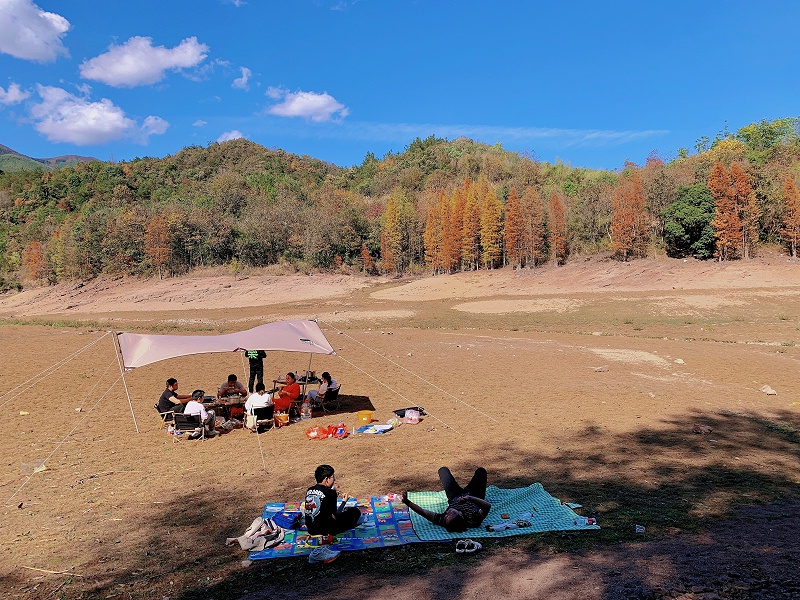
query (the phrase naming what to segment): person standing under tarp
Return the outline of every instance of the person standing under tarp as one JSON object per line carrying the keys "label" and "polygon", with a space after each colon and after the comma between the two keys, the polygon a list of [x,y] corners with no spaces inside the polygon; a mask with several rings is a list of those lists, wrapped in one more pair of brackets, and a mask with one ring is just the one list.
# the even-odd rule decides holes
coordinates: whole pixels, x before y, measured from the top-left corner
{"label": "person standing under tarp", "polygon": [[263,384],[264,368],[263,358],[266,358],[266,352],[262,350],[247,350],[245,353],[249,362],[249,376],[248,391],[252,394],[254,390],[254,385],[257,377],[257,382]]}

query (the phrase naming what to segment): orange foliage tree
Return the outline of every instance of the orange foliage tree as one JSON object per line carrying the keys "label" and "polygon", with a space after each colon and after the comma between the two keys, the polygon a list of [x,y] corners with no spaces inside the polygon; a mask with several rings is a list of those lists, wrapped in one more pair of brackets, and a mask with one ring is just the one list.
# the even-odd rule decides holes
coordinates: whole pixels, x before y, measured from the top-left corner
{"label": "orange foliage tree", "polygon": [[798,253],[798,245],[800,242],[800,193],[798,190],[793,177],[787,176],[784,182],[784,202],[783,225],[781,232],[784,240],[788,246],[792,257],[797,259]]}
{"label": "orange foliage tree", "polygon": [[738,249],[741,245],[742,239],[742,228],[735,200],[735,191],[729,174],[721,162],[717,162],[712,169],[708,179],[708,187],[715,201],[716,213],[711,223],[715,231],[716,246],[715,255],[721,261],[736,258]]}
{"label": "orange foliage tree", "polygon": [[363,272],[368,273],[372,272],[373,264],[373,260],[370,252],[366,244],[362,242],[360,253],[360,259]]}
{"label": "orange foliage tree", "polygon": [[502,221],[503,207],[494,190],[489,186],[484,199],[484,208],[481,215],[480,222],[480,241],[482,249],[481,259],[486,267],[491,268],[497,265],[502,255]]}
{"label": "orange foliage tree", "polygon": [[480,242],[480,228],[481,218],[476,186],[470,186],[468,190],[464,208],[462,231],[462,261],[466,268],[473,268],[477,269],[479,256]]}
{"label": "orange foliage tree", "polygon": [[611,224],[612,246],[616,256],[622,260],[626,261],[631,257],[641,257],[646,255],[648,243],[648,214],[646,208],[646,197],[638,173],[634,172],[630,178],[621,180],[612,197],[612,213]]}
{"label": "orange foliage tree", "polygon": [[27,270],[30,279],[35,280],[41,280],[45,278],[46,272],[46,259],[43,245],[38,241],[32,241],[24,249],[22,255],[22,262]]}
{"label": "orange foliage tree", "polygon": [[523,240],[523,235],[524,227],[521,204],[516,190],[512,188],[509,193],[508,200],[506,204],[506,217],[503,232],[504,241],[508,263],[516,267],[522,266],[524,249]]}
{"label": "orange foliage tree", "polygon": [[566,214],[564,204],[562,198],[555,192],[551,194],[548,203],[548,210],[549,214],[548,225],[550,245],[553,256],[559,266],[566,263],[568,251],[567,245],[566,224]]}
{"label": "orange foliage tree", "polygon": [[739,212],[742,230],[742,256],[747,259],[754,255],[755,246],[758,240],[760,210],[754,193],[749,181],[749,177],[742,167],[737,163],[732,163],[730,168],[735,204]]}
{"label": "orange foliage tree", "polygon": [[438,204],[430,208],[427,215],[425,228],[423,236],[423,240],[425,255],[425,262],[434,272],[438,272],[442,266],[442,234],[441,201],[444,194],[441,190]]}

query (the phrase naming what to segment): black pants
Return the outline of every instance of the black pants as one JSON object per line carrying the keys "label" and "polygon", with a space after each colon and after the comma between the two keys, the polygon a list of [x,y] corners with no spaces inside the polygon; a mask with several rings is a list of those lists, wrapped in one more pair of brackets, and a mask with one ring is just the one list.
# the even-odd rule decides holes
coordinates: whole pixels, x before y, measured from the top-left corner
{"label": "black pants", "polygon": [[318,531],[316,529],[312,535],[336,535],[355,528],[361,516],[361,512],[358,507],[352,506],[345,509],[340,513],[336,515],[336,519],[323,531]]}
{"label": "black pants", "polygon": [[251,394],[254,390],[254,383],[257,377],[258,382],[263,384],[263,380],[264,374],[263,369],[250,369],[248,388]]}
{"label": "black pants", "polygon": [[462,488],[455,480],[448,467],[441,467],[438,472],[439,478],[449,501],[459,496],[466,494],[479,498],[485,499],[487,483],[487,471],[482,467],[476,469],[475,473],[466,488]]}

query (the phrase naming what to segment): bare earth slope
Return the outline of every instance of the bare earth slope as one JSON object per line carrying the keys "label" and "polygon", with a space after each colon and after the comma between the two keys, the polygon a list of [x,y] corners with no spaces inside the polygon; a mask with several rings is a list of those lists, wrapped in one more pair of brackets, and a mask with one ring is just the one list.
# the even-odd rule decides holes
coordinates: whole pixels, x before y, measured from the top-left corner
{"label": "bare earth slope", "polygon": [[[800,263],[774,255],[747,262],[721,263],[651,259],[624,264],[595,258],[531,271],[504,270],[412,279],[384,279],[327,275],[186,277],[162,280],[103,279],[0,296],[0,402],[6,427],[0,441],[0,598],[328,598],[546,598],[550,600],[640,598],[792,598],[800,596],[800,549],[795,539],[800,520]],[[268,501],[300,500],[316,464],[334,464],[344,492],[360,496],[438,488],[435,469],[447,463],[459,479],[484,464],[496,486],[513,487],[540,481],[553,496],[582,504],[581,514],[598,518],[600,532],[534,535],[487,542],[479,555],[455,555],[452,544],[421,544],[377,551],[344,553],[334,564],[319,567],[295,558],[241,566],[243,552],[222,542],[241,533]],[[329,370],[343,385],[341,411],[315,414],[309,425],[343,422],[353,429],[356,411],[369,407],[384,422],[395,408],[420,404],[431,416],[385,435],[307,441],[304,422],[257,436],[239,429],[202,443],[175,438],[161,430],[153,406],[168,376],[176,376],[184,393],[199,387],[211,393],[231,371],[247,379],[241,355],[199,355],[169,360],[129,372],[122,383],[110,329],[199,334],[229,332],[281,318],[318,318],[338,356],[313,358],[312,370]],[[273,352],[267,357],[267,376],[308,368],[308,356]]]}

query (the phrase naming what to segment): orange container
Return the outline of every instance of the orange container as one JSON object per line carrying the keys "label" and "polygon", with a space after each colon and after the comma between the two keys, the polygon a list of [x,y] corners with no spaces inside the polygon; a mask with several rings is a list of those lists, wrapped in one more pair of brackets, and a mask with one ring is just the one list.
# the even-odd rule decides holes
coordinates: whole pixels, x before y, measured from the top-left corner
{"label": "orange container", "polygon": [[281,427],[289,424],[289,417],[288,413],[277,413],[274,415],[275,423],[276,427]]}
{"label": "orange container", "polygon": [[362,410],[357,412],[357,417],[359,425],[370,424],[373,419],[373,411],[369,410]]}

